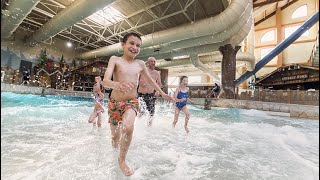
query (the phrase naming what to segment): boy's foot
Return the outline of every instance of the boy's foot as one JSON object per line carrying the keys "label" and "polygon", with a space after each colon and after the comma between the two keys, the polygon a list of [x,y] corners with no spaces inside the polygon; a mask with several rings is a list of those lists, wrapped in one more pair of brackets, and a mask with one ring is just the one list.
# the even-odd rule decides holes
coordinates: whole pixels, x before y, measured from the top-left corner
{"label": "boy's foot", "polygon": [[130,176],[134,173],[132,169],[128,166],[127,165],[125,162],[126,161],[120,162],[119,158],[118,160],[120,168],[122,171],[126,176]]}
{"label": "boy's foot", "polygon": [[185,126],[185,129],[188,134],[190,132],[187,126]]}

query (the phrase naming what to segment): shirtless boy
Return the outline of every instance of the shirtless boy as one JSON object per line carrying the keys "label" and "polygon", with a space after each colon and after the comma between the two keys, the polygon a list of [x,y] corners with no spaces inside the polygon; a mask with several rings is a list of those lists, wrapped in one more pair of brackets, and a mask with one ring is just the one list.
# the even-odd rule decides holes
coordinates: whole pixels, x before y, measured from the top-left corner
{"label": "shirtless boy", "polygon": [[[121,169],[126,176],[129,176],[133,174],[133,170],[126,164],[126,157],[132,138],[134,127],[134,123],[138,110],[138,100],[136,96],[137,92],[138,79],[140,74],[144,76],[146,80],[156,91],[160,92],[161,96],[168,100],[173,99],[163,92],[156,82],[151,78],[145,65],[144,61],[135,59],[135,57],[139,54],[142,41],[139,34],[131,32],[124,36],[121,45],[124,51],[124,55],[120,57],[112,56],[109,61],[107,69],[104,76],[103,85],[106,88],[113,88],[108,105],[108,109],[109,119],[112,136],[112,144],[115,149],[119,147],[120,151],[118,159],[119,165]],[[112,76],[114,80],[110,80]]]}

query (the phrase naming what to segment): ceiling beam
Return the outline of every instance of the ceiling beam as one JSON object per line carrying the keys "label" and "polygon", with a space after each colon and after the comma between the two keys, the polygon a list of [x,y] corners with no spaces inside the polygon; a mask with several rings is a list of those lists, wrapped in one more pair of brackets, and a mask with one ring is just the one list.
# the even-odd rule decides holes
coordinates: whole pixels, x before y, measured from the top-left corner
{"label": "ceiling beam", "polygon": [[275,11],[270,14],[266,16],[262,19],[258,21],[255,23],[253,24],[256,26],[261,23],[268,19],[276,14],[276,11]]}
{"label": "ceiling beam", "polygon": [[293,4],[299,0],[294,0],[288,3],[282,7],[281,6],[281,10],[283,10]]}
{"label": "ceiling beam", "polygon": [[[273,12],[262,19],[258,21],[255,23],[254,24],[255,26],[270,18],[271,17],[276,14],[276,11]],[[293,4],[299,0],[294,0],[281,7],[281,10],[283,10]]]}
{"label": "ceiling beam", "polygon": [[258,3],[253,4],[253,8],[254,8],[266,5],[277,2],[282,1],[284,0],[266,0],[266,1]]}

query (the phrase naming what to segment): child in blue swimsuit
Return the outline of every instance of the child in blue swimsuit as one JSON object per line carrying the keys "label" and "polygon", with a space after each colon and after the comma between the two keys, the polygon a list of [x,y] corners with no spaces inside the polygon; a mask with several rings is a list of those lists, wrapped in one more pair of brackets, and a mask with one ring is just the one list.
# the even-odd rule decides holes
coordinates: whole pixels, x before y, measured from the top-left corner
{"label": "child in blue swimsuit", "polygon": [[188,127],[187,127],[190,116],[190,113],[186,105],[187,105],[187,102],[193,103],[194,102],[189,99],[189,88],[187,87],[188,81],[188,77],[186,76],[182,76],[180,79],[180,84],[176,89],[175,94],[174,92],[174,97],[176,101],[175,112],[173,124],[173,127],[175,127],[176,123],[177,123],[180,111],[183,111],[185,115],[185,126],[184,126],[187,133],[189,133],[189,131]]}

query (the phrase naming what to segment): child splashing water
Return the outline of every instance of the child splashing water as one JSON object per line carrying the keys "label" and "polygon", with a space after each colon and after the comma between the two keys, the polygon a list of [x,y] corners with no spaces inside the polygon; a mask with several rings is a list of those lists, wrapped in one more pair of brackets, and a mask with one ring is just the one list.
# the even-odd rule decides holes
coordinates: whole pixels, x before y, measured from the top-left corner
{"label": "child splashing water", "polygon": [[100,127],[101,127],[102,118],[102,114],[104,111],[104,95],[102,92],[103,86],[102,88],[101,82],[101,78],[102,77],[98,76],[96,77],[95,78],[95,82],[96,82],[93,88],[94,96],[94,110],[90,117],[88,121],[89,123],[93,123],[94,127],[96,125],[95,121],[94,121],[97,116],[98,118],[97,124],[99,128]]}
{"label": "child splashing water", "polygon": [[192,103],[194,102],[189,99],[189,88],[187,87],[188,81],[188,77],[186,76],[182,76],[180,79],[180,83],[176,90],[174,94],[174,97],[176,101],[175,112],[173,124],[173,127],[176,127],[175,126],[178,121],[178,119],[180,111],[183,111],[185,115],[185,126],[184,126],[187,133],[189,133],[189,131],[188,127],[187,127],[190,116],[190,113],[186,105],[187,105],[188,100],[191,104]]}
{"label": "child splashing water", "polygon": [[118,161],[120,168],[125,175],[129,176],[133,174],[133,170],[126,164],[126,158],[132,138],[134,127],[134,123],[139,107],[139,103],[137,97],[137,91],[139,76],[141,73],[145,78],[146,82],[150,83],[153,88],[160,93],[160,95],[166,99],[172,99],[168,95],[164,93],[156,82],[152,78],[149,73],[144,61],[136,59],[135,58],[139,53],[142,42],[139,34],[131,32],[126,34],[123,38],[121,45],[125,53],[121,57],[113,56],[110,58],[103,82],[103,87],[112,88],[112,90],[108,104],[108,110],[110,126],[112,138],[112,145],[115,149],[119,147],[120,153],[118,157]]}

